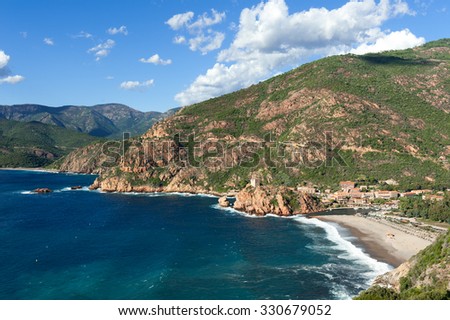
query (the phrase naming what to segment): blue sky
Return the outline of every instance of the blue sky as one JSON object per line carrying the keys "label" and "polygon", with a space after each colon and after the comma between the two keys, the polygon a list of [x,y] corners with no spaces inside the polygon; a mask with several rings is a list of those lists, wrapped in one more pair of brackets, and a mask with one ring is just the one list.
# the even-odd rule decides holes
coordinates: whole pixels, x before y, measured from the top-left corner
{"label": "blue sky", "polygon": [[36,103],[53,106],[72,104],[89,105],[112,102],[123,103],[142,111],[164,111],[170,108],[193,103],[242,88],[312,60],[329,55],[351,52],[356,54],[411,47],[433,40],[450,36],[450,5],[444,0],[361,0],[357,1],[307,0],[225,0],[215,1],[193,0],[132,0],[97,1],[53,0],[28,1],[20,0],[2,0],[0,4],[0,104]]}

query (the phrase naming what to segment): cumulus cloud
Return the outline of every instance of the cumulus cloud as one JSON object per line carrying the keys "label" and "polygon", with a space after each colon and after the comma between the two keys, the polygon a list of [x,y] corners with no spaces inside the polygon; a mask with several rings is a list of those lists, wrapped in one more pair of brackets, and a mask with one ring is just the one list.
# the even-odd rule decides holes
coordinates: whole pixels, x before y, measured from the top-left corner
{"label": "cumulus cloud", "polygon": [[200,51],[204,55],[211,51],[215,50],[220,48],[225,38],[225,34],[220,32],[214,32],[212,31],[207,34],[202,33],[195,37],[189,40],[189,46],[190,50],[195,51]]}
{"label": "cumulus cloud", "polygon": [[3,50],[0,50],[0,84],[6,83],[11,84],[15,84],[20,82],[24,80],[25,79],[23,76],[19,75],[10,75],[11,72],[7,66],[9,62],[10,58],[10,56],[6,54]]}
{"label": "cumulus cloud", "polygon": [[54,45],[54,41],[50,38],[44,38],[43,41],[46,45],[52,46]]}
{"label": "cumulus cloud", "polygon": [[173,43],[180,44],[188,43],[189,49],[193,51],[200,51],[203,56],[210,51],[216,50],[220,48],[225,38],[225,33],[215,31],[211,29],[211,26],[221,23],[225,19],[226,15],[225,12],[219,12],[212,8],[211,14],[205,13],[199,15],[195,21],[193,21],[194,15],[193,11],[175,15],[165,22],[174,30],[185,29],[189,38],[189,39],[182,35],[178,35],[173,39]]}
{"label": "cumulus cloud", "polygon": [[122,82],[119,87],[125,90],[132,90],[143,91],[154,85],[154,81],[152,78],[151,80],[143,81],[144,82],[134,81],[128,81]]}
{"label": "cumulus cloud", "polygon": [[24,80],[25,78],[23,76],[17,75],[13,75],[15,76],[8,76],[4,78],[0,78],[0,84],[5,83],[11,84],[15,84],[20,82]]}
{"label": "cumulus cloud", "polygon": [[190,11],[185,13],[175,15],[165,22],[166,24],[170,26],[170,28],[174,30],[178,30],[185,26],[191,21],[194,16],[193,12]]}
{"label": "cumulus cloud", "polygon": [[10,55],[9,57],[4,51],[0,50],[0,69],[4,68],[8,63],[10,59]]}
{"label": "cumulus cloud", "polygon": [[123,25],[118,28],[114,27],[109,28],[107,31],[108,34],[113,35],[119,34],[128,35],[128,31],[126,26]]}
{"label": "cumulus cloud", "polygon": [[110,39],[109,39],[104,42],[88,50],[88,53],[93,53],[96,57],[96,61],[98,61],[102,58],[107,56],[115,45],[115,41]]}
{"label": "cumulus cloud", "polygon": [[341,7],[331,10],[324,8],[312,8],[305,11],[290,13],[284,0],[268,0],[255,6],[242,10],[236,35],[229,48],[221,51],[214,66],[198,77],[194,81],[186,90],[176,95],[175,99],[182,105],[186,105],[207,99],[245,87],[275,74],[288,67],[296,66],[309,57],[316,56],[324,56],[356,50],[360,51],[381,49],[386,50],[393,48],[413,46],[423,43],[423,38],[417,38],[408,30],[392,33],[380,31],[380,27],[388,20],[401,15],[415,15],[403,0],[366,0],[356,1],[350,0]]}
{"label": "cumulus cloud", "polygon": [[169,65],[173,62],[172,61],[171,59],[164,60],[160,58],[159,54],[155,54],[153,55],[147,59],[143,58],[139,59],[140,62],[145,63],[151,63],[157,65]]}
{"label": "cumulus cloud", "polygon": [[209,27],[213,25],[221,23],[225,18],[226,16],[225,12],[219,12],[212,8],[211,12],[211,16],[209,16],[206,12],[202,15],[198,17],[196,21],[186,26],[190,29],[202,29],[206,27]]}
{"label": "cumulus cloud", "polygon": [[418,46],[425,44],[425,39],[422,37],[418,37],[413,34],[410,30],[404,28],[404,30],[392,32],[388,34],[384,33],[377,38],[374,42],[370,42],[364,43],[360,45],[356,48],[351,50],[350,52],[356,54],[376,53],[391,50],[400,50]]}

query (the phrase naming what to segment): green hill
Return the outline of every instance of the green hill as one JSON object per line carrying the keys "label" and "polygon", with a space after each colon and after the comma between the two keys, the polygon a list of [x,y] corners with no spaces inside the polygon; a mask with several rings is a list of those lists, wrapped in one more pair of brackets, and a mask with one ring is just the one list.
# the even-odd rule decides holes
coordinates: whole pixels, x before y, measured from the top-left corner
{"label": "green hill", "polygon": [[[412,49],[357,56],[349,54],[321,59],[242,90],[184,108],[173,116],[159,122],[140,138],[130,141],[141,146],[127,149],[125,156],[115,170],[105,170],[100,180],[113,189],[115,184],[132,188],[136,186],[163,187],[196,191],[223,192],[234,189],[242,189],[256,172],[264,184],[293,187],[306,183],[334,187],[342,180],[372,181],[394,179],[400,182],[400,189],[427,187],[437,188],[448,187],[450,179],[450,78],[450,40],[445,39]],[[155,146],[150,150],[158,152],[145,154],[145,143],[169,141],[174,153],[158,154],[164,148]],[[83,161],[79,151],[66,159],[61,168],[70,169],[71,163]],[[188,137],[194,134],[199,144],[188,143]],[[195,145],[195,161],[190,153]]]}
{"label": "green hill", "polygon": [[108,104],[96,105],[91,107],[75,106],[52,107],[32,104],[25,104],[23,105],[0,106],[0,118],[25,122],[35,121],[53,125],[89,134],[93,136],[115,138],[121,136],[123,132],[129,132],[133,135],[139,135],[143,133],[156,122],[174,113],[177,109],[172,109],[164,113],[158,112],[142,112],[121,104]]}
{"label": "green hill", "polygon": [[439,238],[431,245],[423,250],[397,269],[378,278],[373,286],[361,293],[354,299],[361,300],[395,300],[400,299],[423,300],[446,300],[450,299],[450,231],[443,235]]}
{"label": "green hill", "polygon": [[0,167],[37,167],[44,166],[80,147],[91,143],[99,139],[89,135],[51,125],[45,124],[38,122],[22,122],[0,119]]}

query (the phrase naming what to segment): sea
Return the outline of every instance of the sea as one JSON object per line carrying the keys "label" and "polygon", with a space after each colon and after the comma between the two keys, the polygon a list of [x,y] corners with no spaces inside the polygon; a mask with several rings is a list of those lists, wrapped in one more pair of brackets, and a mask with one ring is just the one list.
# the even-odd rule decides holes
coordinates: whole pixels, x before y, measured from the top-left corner
{"label": "sea", "polygon": [[[244,299],[350,299],[368,286],[375,277],[392,269],[389,265],[371,258],[348,232],[337,225],[303,217],[282,218],[270,215],[262,218],[246,215],[229,208],[223,209],[218,206],[216,197],[204,195],[176,194],[141,194],[105,193],[87,189],[96,176],[87,175],[18,170],[0,170],[0,299]],[[31,192],[40,186],[52,189],[53,193],[39,194]],[[83,186],[78,190],[72,190],[70,186]]]}

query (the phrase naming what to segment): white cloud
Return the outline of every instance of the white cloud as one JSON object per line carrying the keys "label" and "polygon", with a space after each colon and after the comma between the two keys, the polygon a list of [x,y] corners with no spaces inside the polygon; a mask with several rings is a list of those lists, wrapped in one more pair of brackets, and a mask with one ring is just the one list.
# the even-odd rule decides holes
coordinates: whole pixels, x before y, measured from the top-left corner
{"label": "white cloud", "polygon": [[28,37],[28,33],[26,31],[22,31],[21,33],[20,31],[20,35],[25,39]]}
{"label": "white cloud", "polygon": [[25,78],[23,76],[17,75],[13,75],[15,76],[8,76],[4,78],[0,78],[0,84],[6,83],[11,84],[15,84],[20,82],[24,80]]}
{"label": "white cloud", "polygon": [[155,54],[147,59],[143,58],[139,59],[140,62],[145,63],[151,63],[157,65],[170,65],[172,62],[172,60],[170,59],[165,60],[161,59],[159,55],[157,54]]}
{"label": "white cloud", "polygon": [[184,36],[179,35],[174,38],[173,42],[177,44],[188,43],[191,51],[200,51],[203,56],[210,51],[216,50],[220,48],[225,38],[225,33],[214,31],[209,27],[220,23],[224,20],[226,16],[225,12],[219,12],[213,8],[210,15],[206,12],[199,16],[195,21],[191,22],[194,16],[193,11],[175,15],[166,22],[173,30],[178,30],[184,28],[186,29],[189,36],[189,40]]}
{"label": "white cloud", "polygon": [[83,31],[82,31],[76,35],[73,36],[73,38],[84,38],[88,39],[93,37],[93,35],[87,32]]}
{"label": "white cloud", "polygon": [[[391,35],[380,31],[380,27],[388,20],[397,16],[406,14],[413,15],[406,2],[399,0],[364,0],[358,1],[350,0],[341,7],[331,10],[324,8],[312,8],[306,11],[290,13],[284,0],[268,0],[250,8],[242,9],[237,33],[229,48],[221,51],[214,66],[201,75],[184,91],[177,94],[174,98],[182,105],[191,104],[245,87],[275,74],[289,67],[296,66],[309,57],[318,55],[323,56],[350,51],[363,44],[372,45],[388,50],[390,46],[397,48],[397,44],[414,46],[422,42],[422,38],[415,37],[411,32],[404,30]],[[376,45],[378,38],[382,40]]]}
{"label": "white cloud", "polygon": [[220,48],[225,38],[224,34],[220,32],[211,32],[206,35],[202,33],[195,37],[189,40],[189,46],[190,50],[195,51],[200,51],[204,55],[211,51],[215,50]]}
{"label": "white cloud", "polygon": [[[175,100],[179,101],[181,105],[186,105],[218,96],[226,92],[230,92],[253,83],[252,79],[257,79],[265,76],[266,72],[258,64],[251,60],[248,65],[244,64],[235,64],[228,66],[218,62],[203,75],[198,76],[194,82],[187,90],[180,93],[175,96]],[[245,73],[245,79],[242,77]]]}
{"label": "white cloud", "polygon": [[0,50],[0,69],[1,69],[7,65],[10,59],[10,55],[9,57],[4,51]]}
{"label": "white cloud", "polygon": [[6,54],[3,50],[0,50],[0,84],[6,83],[11,84],[15,84],[20,82],[24,80],[25,79],[23,76],[19,75],[12,75],[14,76],[9,75],[10,73],[9,69],[5,67],[9,64],[10,56]]}
{"label": "white cloud", "polygon": [[350,52],[356,54],[376,53],[391,50],[400,50],[418,46],[425,44],[425,39],[422,37],[417,37],[407,29],[400,31],[392,32],[388,34],[383,34],[373,42],[364,43],[360,45],[356,48],[351,50]]}
{"label": "white cloud", "polygon": [[201,29],[217,24],[221,23],[225,18],[226,16],[225,12],[219,12],[212,8],[211,13],[212,11],[211,18],[206,12],[202,14],[204,15],[199,16],[196,21],[186,26],[190,29]]}
{"label": "white cloud", "polygon": [[119,87],[125,90],[134,90],[143,91],[148,88],[154,85],[154,81],[152,78],[151,80],[143,81],[144,82],[134,81],[128,81],[122,82]]}
{"label": "white cloud", "polygon": [[43,41],[46,45],[52,46],[54,45],[54,41],[50,38],[44,38]]}
{"label": "white cloud", "polygon": [[192,19],[194,17],[194,13],[192,12],[185,12],[187,13],[177,14],[175,15],[165,22],[167,24],[174,30],[178,30],[189,23]]}
{"label": "white cloud", "polygon": [[108,80],[112,80],[115,79],[114,76],[108,76],[104,79]]}
{"label": "white cloud", "polygon": [[88,50],[88,53],[93,53],[96,57],[96,61],[98,61],[102,58],[107,56],[115,45],[115,41],[110,39],[108,39],[108,40]]}
{"label": "white cloud", "polygon": [[174,36],[173,42],[176,44],[181,44],[186,43],[186,38],[183,36],[176,36],[175,38]]}
{"label": "white cloud", "polygon": [[107,31],[108,34],[113,35],[119,34],[119,33],[124,35],[128,35],[128,31],[126,26],[123,25],[118,28],[114,27],[109,28]]}

